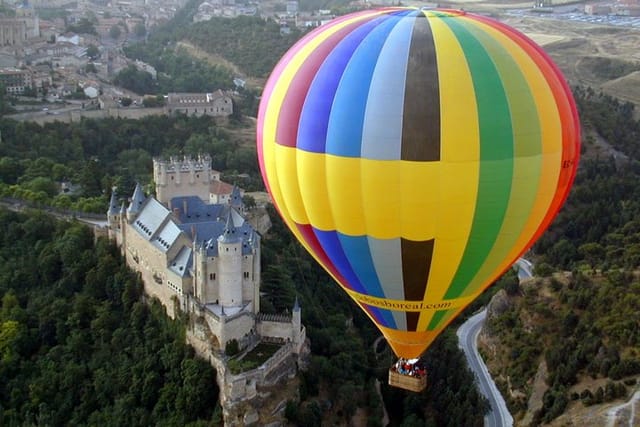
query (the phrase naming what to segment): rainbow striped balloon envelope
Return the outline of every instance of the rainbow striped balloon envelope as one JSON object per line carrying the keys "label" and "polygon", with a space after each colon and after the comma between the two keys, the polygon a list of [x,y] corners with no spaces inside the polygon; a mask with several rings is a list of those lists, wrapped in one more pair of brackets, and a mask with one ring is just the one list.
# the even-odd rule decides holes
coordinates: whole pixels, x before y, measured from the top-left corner
{"label": "rainbow striped balloon envelope", "polygon": [[264,90],[259,112],[257,138],[259,159],[264,181],[280,214],[299,240],[379,327],[398,357],[419,357],[440,331],[464,308],[521,256],[548,226],[566,198],[578,165],[580,133],[579,122],[573,98],[563,76],[539,46],[517,31],[497,21],[459,11],[389,8],[364,11],[340,17],[314,30],[292,47],[276,66]]}

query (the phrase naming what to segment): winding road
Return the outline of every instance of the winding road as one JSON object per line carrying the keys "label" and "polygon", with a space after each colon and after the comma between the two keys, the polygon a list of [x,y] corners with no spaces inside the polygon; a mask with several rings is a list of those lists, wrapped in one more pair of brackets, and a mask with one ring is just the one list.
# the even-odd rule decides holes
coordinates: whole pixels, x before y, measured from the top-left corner
{"label": "winding road", "polygon": [[[484,309],[470,318],[457,330],[457,334],[460,346],[465,354],[470,368],[475,374],[480,392],[486,397],[490,404],[491,410],[485,417],[485,427],[494,427],[513,426],[513,418],[507,408],[505,400],[497,388],[489,373],[487,368],[479,354],[477,347],[477,339],[486,317],[486,309]],[[532,277],[532,263],[522,257],[513,265],[518,271],[518,276],[520,281]]]}
{"label": "winding road", "polygon": [[491,407],[490,412],[485,415],[485,427],[500,427],[513,425],[513,419],[506,406],[506,402],[498,390],[485,365],[478,352],[477,345],[477,339],[483,324],[486,317],[486,308],[473,316],[464,323],[457,331],[460,346],[464,352],[470,368],[475,374],[480,392],[488,399]]}

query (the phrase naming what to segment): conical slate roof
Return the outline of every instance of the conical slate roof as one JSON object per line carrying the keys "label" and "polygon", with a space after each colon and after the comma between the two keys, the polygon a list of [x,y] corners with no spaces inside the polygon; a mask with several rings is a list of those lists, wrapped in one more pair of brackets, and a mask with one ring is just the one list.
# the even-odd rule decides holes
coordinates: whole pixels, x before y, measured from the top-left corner
{"label": "conical slate roof", "polygon": [[131,214],[135,214],[139,212],[142,205],[146,199],[144,195],[142,188],[139,183],[137,183],[134,192],[131,202],[127,210],[127,212]]}
{"label": "conical slate roof", "polygon": [[236,243],[240,241],[240,235],[239,237],[236,231],[236,228],[233,222],[231,209],[229,209],[224,230],[220,237],[218,239],[219,242],[224,243]]}
{"label": "conical slate roof", "polygon": [[115,186],[114,188],[113,186],[110,201],[108,214],[109,216],[114,215],[118,215],[120,211],[118,204],[118,200],[116,190]]}

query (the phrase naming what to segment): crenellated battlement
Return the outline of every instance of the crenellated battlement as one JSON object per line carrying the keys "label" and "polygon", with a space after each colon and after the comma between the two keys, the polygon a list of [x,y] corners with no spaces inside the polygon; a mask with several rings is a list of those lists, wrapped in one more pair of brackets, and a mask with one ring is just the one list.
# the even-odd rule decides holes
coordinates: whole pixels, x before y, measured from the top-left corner
{"label": "crenellated battlement", "polygon": [[167,160],[160,158],[155,158],[154,163],[162,172],[167,173],[198,171],[207,171],[211,170],[212,158],[207,154],[205,155],[200,155],[194,158],[187,156],[180,158],[176,156],[172,156]]}
{"label": "crenellated battlement", "polygon": [[166,205],[174,197],[185,194],[195,195],[205,202],[208,202],[210,197],[210,186],[218,177],[211,168],[212,160],[209,155],[199,155],[195,158],[190,156],[178,157],[172,156],[168,160],[159,158],[153,159],[153,163],[154,181],[156,185],[156,195],[159,201]]}

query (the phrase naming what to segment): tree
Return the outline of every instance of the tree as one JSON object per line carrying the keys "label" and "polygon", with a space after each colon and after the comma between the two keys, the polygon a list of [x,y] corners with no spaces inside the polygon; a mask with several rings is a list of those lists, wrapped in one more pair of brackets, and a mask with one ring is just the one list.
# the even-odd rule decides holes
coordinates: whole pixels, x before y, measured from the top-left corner
{"label": "tree", "polygon": [[[193,350],[185,344],[179,327],[151,302],[149,306],[139,302],[138,277],[124,266],[116,248],[102,239],[95,243],[90,229],[78,224],[59,223],[45,216],[8,213],[0,209],[0,222],[5,233],[0,236],[0,252],[3,257],[0,274],[4,275],[4,261],[11,263],[14,281],[0,281],[0,294],[4,294],[0,311],[0,418],[3,425],[27,425],[46,422],[51,425],[130,425],[133,418],[136,425],[213,425],[214,405],[218,398],[214,369],[205,361],[196,358]],[[44,274],[40,261],[57,256],[62,265],[55,274]],[[39,278],[49,277],[50,282],[26,280],[31,271]],[[46,232],[26,232],[31,227],[42,225]],[[72,274],[78,263],[86,274]],[[9,239],[3,238],[15,228],[16,234]],[[21,309],[19,300],[26,304]]]}
{"label": "tree", "polygon": [[144,24],[145,23],[138,22],[134,27],[134,34],[139,37],[144,37],[146,34],[146,28]]}
{"label": "tree", "polygon": [[137,94],[141,95],[153,93],[157,90],[156,85],[150,73],[138,70],[134,65],[130,65],[119,72],[114,79],[114,83],[125,88],[137,93]]}
{"label": "tree", "polygon": [[6,88],[3,83],[0,83],[0,116],[1,116],[12,111],[13,109],[11,108],[6,95]]}
{"label": "tree", "polygon": [[242,197],[243,203],[248,210],[250,210],[256,207],[256,203],[255,198],[250,195],[247,194]]}
{"label": "tree", "polygon": [[93,23],[89,20],[85,18],[82,18],[74,24],[68,26],[67,31],[71,32],[97,35],[97,32],[95,28]]}
{"label": "tree", "polygon": [[58,185],[49,178],[43,177],[37,177],[23,184],[27,188],[36,193],[43,192],[50,197],[55,196],[58,192]]}
{"label": "tree", "polygon": [[16,344],[21,333],[20,323],[12,320],[8,320],[0,323],[0,368],[2,364],[8,364],[18,357]]}
{"label": "tree", "polygon": [[100,57],[100,51],[97,46],[93,45],[94,44],[89,44],[87,48],[86,54],[91,60],[95,60]]}
{"label": "tree", "polygon": [[237,340],[233,339],[227,342],[225,348],[225,354],[231,357],[236,355],[239,351],[239,344]]}
{"label": "tree", "polygon": [[120,26],[116,24],[111,27],[109,31],[109,34],[112,39],[118,39],[122,33]]}
{"label": "tree", "polygon": [[29,97],[37,97],[37,89],[36,89],[32,86],[25,86],[23,92],[22,91],[22,96]]}
{"label": "tree", "polygon": [[150,108],[157,107],[161,107],[165,105],[165,100],[163,95],[158,95],[154,97],[152,96],[147,96],[143,99],[142,103],[144,107]]}
{"label": "tree", "polygon": [[277,312],[283,312],[290,309],[293,305],[295,297],[295,288],[290,274],[285,265],[278,265],[272,264],[265,267],[262,276],[262,289],[264,293],[263,298],[272,304],[273,309]]}
{"label": "tree", "polygon": [[578,247],[578,253],[585,258],[592,268],[596,268],[597,265],[603,261],[604,256],[605,252],[603,247],[599,243],[595,242],[589,242],[591,243],[586,243]]}
{"label": "tree", "polygon": [[4,182],[6,184],[13,184],[17,183],[18,178],[22,175],[24,169],[18,160],[14,158],[10,157],[0,157],[0,182]]}

